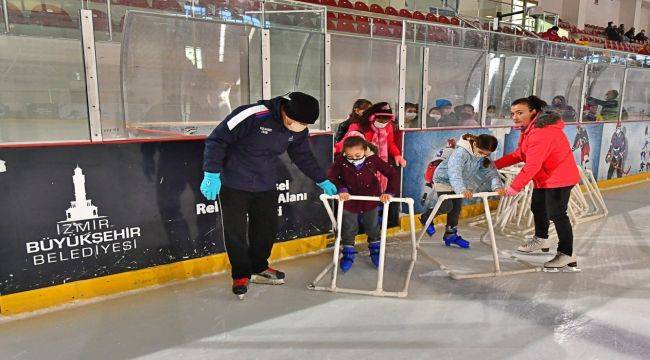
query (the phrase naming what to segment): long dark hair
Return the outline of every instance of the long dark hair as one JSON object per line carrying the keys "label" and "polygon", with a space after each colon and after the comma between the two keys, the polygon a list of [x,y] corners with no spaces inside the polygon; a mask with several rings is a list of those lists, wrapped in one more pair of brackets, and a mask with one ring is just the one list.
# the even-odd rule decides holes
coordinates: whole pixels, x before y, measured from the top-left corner
{"label": "long dark hair", "polygon": [[[482,150],[493,152],[497,149],[498,145],[498,139],[492,135],[486,134],[475,135],[467,133],[463,135],[461,138],[468,141],[478,148]],[[482,166],[486,168],[490,166],[490,160],[486,156],[483,160]]]}
{"label": "long dark hair", "polygon": [[359,121],[359,124],[363,132],[370,130],[370,117],[375,114],[380,113],[391,113],[392,115],[392,110],[389,103],[385,102],[376,103],[370,107],[364,112]]}
{"label": "long dark hair", "polygon": [[516,105],[525,104],[531,111],[535,109],[537,113],[541,112],[543,109],[547,107],[547,103],[545,101],[534,95],[532,95],[526,98],[520,98],[514,101],[511,105],[512,106]]}
{"label": "long dark hair", "polygon": [[351,123],[358,123],[362,117],[357,114],[355,110],[372,106],[372,104],[369,100],[365,99],[358,99],[354,102],[353,107],[351,112],[349,115],[349,119]]}

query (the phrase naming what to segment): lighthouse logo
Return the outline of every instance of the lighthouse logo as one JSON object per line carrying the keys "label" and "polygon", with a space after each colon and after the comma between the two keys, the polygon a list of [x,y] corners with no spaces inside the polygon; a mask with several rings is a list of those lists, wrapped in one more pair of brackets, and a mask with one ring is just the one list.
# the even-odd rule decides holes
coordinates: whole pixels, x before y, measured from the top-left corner
{"label": "lighthouse logo", "polygon": [[96,258],[110,254],[122,253],[134,250],[138,245],[137,241],[141,238],[141,228],[136,226],[118,227],[111,224],[108,217],[100,215],[98,207],[93,204],[92,200],[87,198],[85,176],[82,169],[78,165],[74,170],[72,178],[74,186],[74,200],[70,202],[70,206],[65,212],[65,219],[56,223],[56,235],[44,237],[40,240],[26,243],[26,252],[32,259],[32,263],[36,266],[77,260],[92,257]]}

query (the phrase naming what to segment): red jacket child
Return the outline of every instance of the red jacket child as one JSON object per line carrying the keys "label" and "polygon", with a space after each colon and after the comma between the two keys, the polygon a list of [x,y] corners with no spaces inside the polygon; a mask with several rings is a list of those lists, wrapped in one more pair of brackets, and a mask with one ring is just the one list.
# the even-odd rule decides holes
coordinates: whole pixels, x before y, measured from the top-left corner
{"label": "red jacket child", "polygon": [[[354,165],[340,153],[336,157],[328,172],[328,177],[336,186],[339,190],[339,193],[349,193],[350,195],[379,197],[383,192],[381,189],[379,180],[376,175],[378,171],[388,179],[388,183],[386,193],[394,195],[399,194],[399,176],[397,171],[391,166],[376,155],[367,156],[362,165]],[[362,213],[373,209],[379,205],[379,202],[367,201],[346,201],[344,206],[345,210],[356,213]]]}
{"label": "red jacket child", "polygon": [[579,173],[569,142],[563,131],[565,125],[558,115],[543,113],[530,123],[522,132],[519,140],[518,147],[515,151],[495,161],[495,165],[499,169],[525,161],[524,167],[512,182],[511,187],[516,191],[520,191],[532,180],[535,188],[548,189],[565,187],[576,185],[579,181]]}

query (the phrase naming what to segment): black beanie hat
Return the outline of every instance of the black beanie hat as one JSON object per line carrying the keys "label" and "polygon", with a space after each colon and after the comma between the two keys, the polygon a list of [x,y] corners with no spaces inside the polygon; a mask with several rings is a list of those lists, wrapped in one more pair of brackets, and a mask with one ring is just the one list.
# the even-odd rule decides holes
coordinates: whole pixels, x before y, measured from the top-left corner
{"label": "black beanie hat", "polygon": [[285,97],[288,101],[284,105],[284,111],[289,118],[304,124],[314,124],[319,116],[319,103],[317,99],[307,94],[300,92],[293,92],[283,97]]}

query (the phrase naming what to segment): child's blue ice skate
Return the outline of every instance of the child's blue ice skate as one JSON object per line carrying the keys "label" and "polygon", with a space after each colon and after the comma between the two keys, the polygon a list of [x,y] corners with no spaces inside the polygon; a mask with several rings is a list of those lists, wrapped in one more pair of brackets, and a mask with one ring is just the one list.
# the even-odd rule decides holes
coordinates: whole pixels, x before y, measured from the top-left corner
{"label": "child's blue ice skate", "polygon": [[376,242],[372,242],[368,244],[369,254],[372,262],[375,267],[379,267],[380,249],[380,243],[381,242],[377,241]]}
{"label": "child's blue ice skate", "polygon": [[463,249],[467,249],[470,247],[470,243],[457,234],[457,230],[455,227],[451,228],[448,227],[443,238],[446,247],[447,246],[455,245]]}
{"label": "child's blue ice skate", "polygon": [[[423,226],[425,225],[427,220],[431,213],[432,209],[429,209],[423,213],[420,217],[419,220]],[[427,227],[426,231],[429,236],[433,236],[434,235],[436,231],[432,220],[432,223]]]}
{"label": "child's blue ice skate", "polygon": [[354,246],[344,246],[342,252],[342,257],[340,260],[340,268],[344,273],[348,271],[353,265],[355,258],[356,251],[355,250]]}

